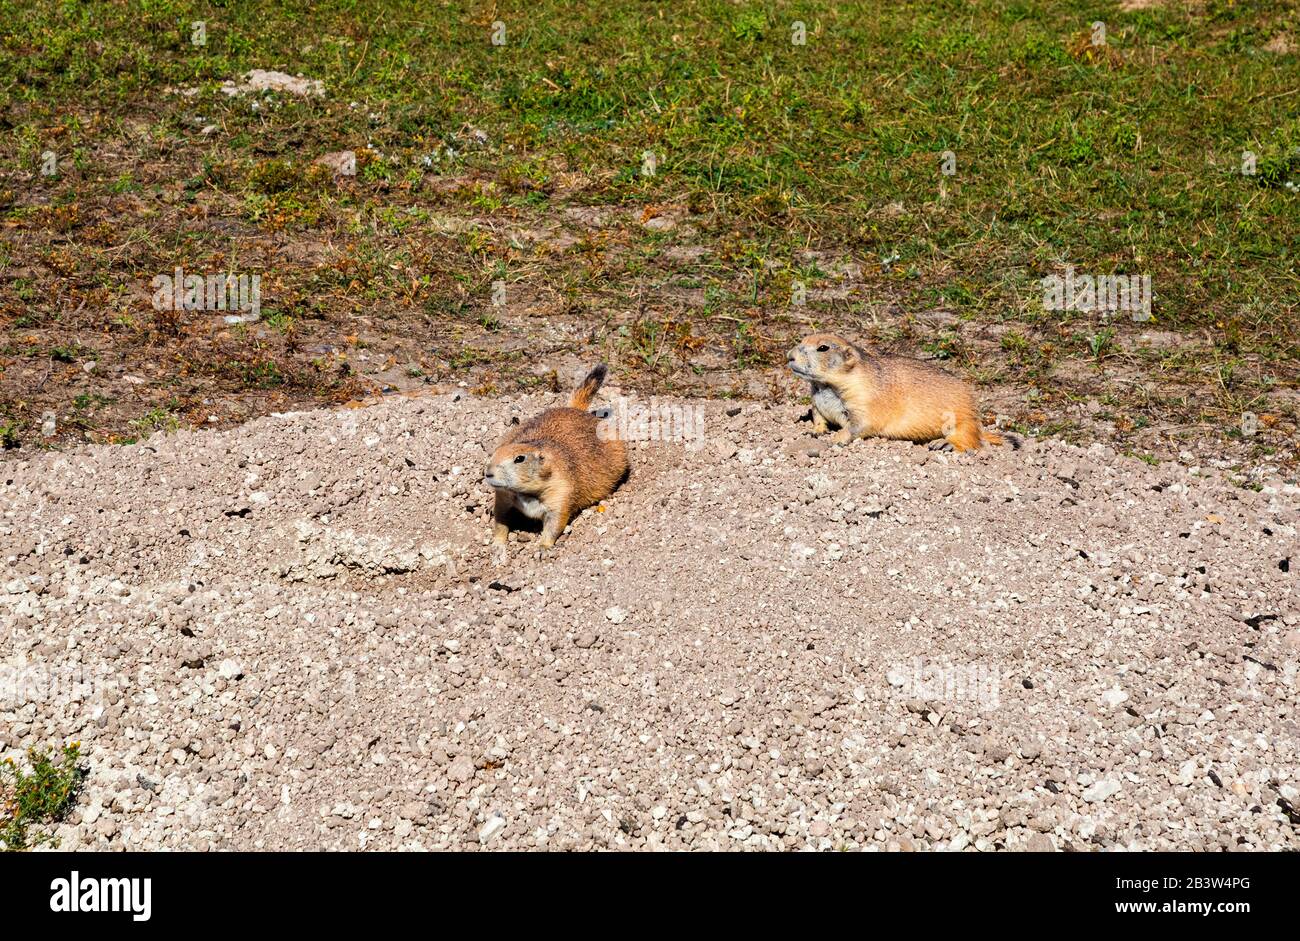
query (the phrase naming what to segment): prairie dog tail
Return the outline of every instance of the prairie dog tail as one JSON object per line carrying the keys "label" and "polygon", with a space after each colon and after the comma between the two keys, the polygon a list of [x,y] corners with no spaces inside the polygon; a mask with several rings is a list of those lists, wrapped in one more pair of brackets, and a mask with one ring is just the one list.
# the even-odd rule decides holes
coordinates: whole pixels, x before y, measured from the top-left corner
{"label": "prairie dog tail", "polygon": [[607,375],[607,365],[602,363],[591,370],[574,392],[569,403],[570,408],[585,410],[603,383]]}
{"label": "prairie dog tail", "polygon": [[1011,434],[1003,434],[984,427],[981,431],[984,443],[998,445],[1008,444],[1014,450],[1019,450],[1022,445],[1022,441],[1018,436]]}
{"label": "prairie dog tail", "polygon": [[944,438],[958,451],[976,451],[985,445],[997,445],[1010,444],[1013,450],[1018,450],[1021,443],[1017,436],[1009,434],[1005,435],[982,425],[976,415],[967,415],[957,420],[954,427],[945,428]]}

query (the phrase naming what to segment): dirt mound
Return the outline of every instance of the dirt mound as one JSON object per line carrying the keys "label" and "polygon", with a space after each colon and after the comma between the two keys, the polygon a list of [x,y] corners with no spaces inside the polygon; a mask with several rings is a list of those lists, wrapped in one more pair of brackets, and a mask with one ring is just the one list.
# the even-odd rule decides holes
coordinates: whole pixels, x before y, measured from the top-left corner
{"label": "dirt mound", "polygon": [[492,555],[483,462],[509,420],[554,402],[543,397],[516,403],[443,395],[260,419],[230,431],[157,435],[140,445],[83,449],[6,464],[0,474],[0,670],[0,753],[79,738],[90,776],[76,812],[60,829],[64,848],[593,848],[1300,848],[1296,671],[1300,653],[1296,488],[1245,491],[1177,465],[1148,466],[1100,446],[1085,450],[1047,440],[965,457],[882,440],[818,452],[797,407],[689,403],[709,434],[706,445],[634,444],[632,477],[607,505],[585,512],[548,558],[536,559],[533,542],[512,542],[504,561]]}

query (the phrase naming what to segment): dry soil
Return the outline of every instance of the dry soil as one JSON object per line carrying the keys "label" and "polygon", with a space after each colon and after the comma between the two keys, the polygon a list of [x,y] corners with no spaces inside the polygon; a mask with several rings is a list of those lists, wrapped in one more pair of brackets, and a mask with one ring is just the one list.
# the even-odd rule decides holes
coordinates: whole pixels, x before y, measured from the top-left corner
{"label": "dry soil", "polygon": [[143,443],[42,454],[0,466],[0,754],[78,739],[89,775],[76,809],[58,830],[64,848],[167,848],[1300,849],[1300,727],[1295,720],[1300,637],[1296,487],[1273,481],[1257,492],[1177,462],[1151,466],[1099,445],[1084,449],[1047,439],[967,457],[884,440],[826,449],[811,439],[804,406],[695,401],[708,441],[635,443],[632,476],[607,504],[584,513],[545,559],[528,536],[494,556],[482,470],[489,447],[511,421],[561,399],[547,395],[511,402],[446,392],[352,408],[269,416],[230,430],[155,435]]}

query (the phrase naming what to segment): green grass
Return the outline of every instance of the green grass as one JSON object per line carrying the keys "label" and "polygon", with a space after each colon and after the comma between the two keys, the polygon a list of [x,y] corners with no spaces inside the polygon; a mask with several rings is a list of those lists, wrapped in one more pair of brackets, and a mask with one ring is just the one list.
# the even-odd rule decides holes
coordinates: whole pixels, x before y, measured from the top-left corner
{"label": "green grass", "polygon": [[[500,3],[493,8],[508,29],[506,46],[493,46],[483,5],[383,2],[205,4],[148,0],[93,5],[2,1],[0,100],[17,126],[8,154],[13,172],[49,147],[79,153],[114,116],[89,109],[167,106],[152,133],[155,145],[176,134],[189,111],[200,110],[256,151],[285,151],[284,156],[250,162],[243,179],[251,191],[272,198],[302,186],[300,154],[367,140],[384,155],[368,162],[371,178],[394,176],[445,145],[466,122],[487,130],[493,152],[459,152],[451,162],[484,166],[545,184],[551,157],[590,174],[639,169],[593,194],[612,202],[687,194],[716,199],[777,256],[808,235],[882,255],[897,251],[901,271],[956,260],[975,294],[991,286],[987,307],[1027,295],[1035,277],[1058,257],[1095,271],[1152,271],[1165,320],[1204,323],[1262,296],[1295,302],[1296,196],[1282,185],[1300,174],[1297,57],[1261,52],[1271,37],[1300,25],[1296,4],[1210,2],[1194,12],[1177,2],[1125,14],[1109,3],[944,2],[892,3],[685,3],[652,15],[642,4]],[[160,91],[164,86],[213,85],[251,67],[277,67],[323,79],[330,91],[326,105],[283,101],[275,111],[250,112],[246,101],[175,108]],[[1071,56],[1071,44],[1097,18],[1108,23],[1108,45],[1123,63]],[[950,149],[958,159],[945,202],[939,199],[939,154]],[[207,46],[189,45],[189,22],[207,21]],[[1238,171],[1243,150],[1257,152],[1256,178]],[[659,154],[656,177],[638,173],[646,149]],[[790,43],[790,23],[807,23],[807,46]],[[473,204],[490,212],[501,207],[479,194]],[[895,200],[905,209],[891,218],[879,211]],[[276,139],[293,127],[293,149]]]}
{"label": "green grass", "polygon": [[170,433],[176,431],[179,427],[179,421],[176,415],[170,408],[157,407],[150,410],[138,418],[132,421],[131,425],[140,435],[146,438],[156,432]]}
{"label": "green grass", "polygon": [[[917,337],[879,312],[948,309],[965,325],[1013,322],[1020,341],[1005,353],[1004,381],[1037,381],[1063,358],[1111,365],[1122,332],[1174,330],[1246,361],[1251,375],[1293,383],[1298,356],[1300,204],[1300,59],[1300,5],[1282,0],[1171,2],[1126,12],[1113,2],[990,0],[627,3],[364,0],[215,3],[133,0],[92,4],[0,0],[0,117],[10,128],[0,148],[0,270],[35,269],[18,282],[32,300],[0,311],[58,329],[57,297],[89,297],[105,334],[136,342],[183,330],[129,304],[126,286],[175,265],[221,271],[247,254],[267,264],[278,332],[222,380],[264,390],[295,371],[266,366],[334,319],[380,309],[394,332],[427,325],[447,347],[501,326],[491,305],[491,282],[555,293],[572,312],[664,306],[663,289],[680,282],[659,255],[684,237],[632,225],[591,231],[563,256],[511,240],[511,231],[555,219],[574,206],[639,213],[676,205],[710,255],[684,272],[707,298],[699,309],[650,312],[661,328],[684,319],[741,369],[775,365],[790,335],[808,323],[836,326],[969,366],[975,358],[954,335]],[[1094,315],[1044,311],[1039,279],[1068,265],[1089,274],[1150,274],[1156,295],[1153,324],[1103,323]],[[274,68],[324,81],[324,99],[226,99],[216,87],[250,68]],[[213,218],[250,227],[253,236],[326,241],[345,257],[319,266],[252,255],[246,241],[199,223]],[[838,283],[826,261],[852,258],[862,267],[853,295],[790,308],[792,279],[815,291]],[[629,345],[636,368],[662,376],[690,363],[645,346],[649,333]],[[312,158],[345,149],[357,152],[357,176],[338,186]],[[1170,357],[1161,374],[1209,384],[1199,367]],[[58,178],[34,176],[47,149],[60,155]],[[211,352],[191,356],[177,368],[200,374]],[[206,21],[207,45],[189,43],[194,20]],[[1089,24],[1106,23],[1107,45],[1091,45]],[[493,20],[506,24],[506,45],[492,45]],[[47,199],[33,206],[23,192],[34,185]],[[792,43],[796,20],[805,26],[806,45]],[[467,221],[448,235],[434,221]],[[1253,174],[1242,173],[1244,151],[1254,153]],[[956,172],[940,172],[950,151]]]}
{"label": "green grass", "polygon": [[11,450],[19,448],[22,440],[20,427],[17,421],[11,419],[0,422],[0,449]]}
{"label": "green grass", "polygon": [[27,757],[29,767],[26,771],[10,758],[0,762],[0,851],[21,851],[48,844],[58,845],[51,828],[62,819],[74,802],[85,773],[80,764],[80,743],[73,743],[62,747],[56,754],[52,749],[29,750]]}

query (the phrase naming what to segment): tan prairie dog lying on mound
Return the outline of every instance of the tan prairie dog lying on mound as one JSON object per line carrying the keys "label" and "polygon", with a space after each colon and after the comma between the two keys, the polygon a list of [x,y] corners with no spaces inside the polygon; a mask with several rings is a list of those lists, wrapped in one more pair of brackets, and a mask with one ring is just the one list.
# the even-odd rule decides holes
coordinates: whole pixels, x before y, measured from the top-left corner
{"label": "tan prairie dog lying on mound", "polygon": [[904,357],[869,354],[833,333],[810,334],[788,353],[790,371],[812,383],[814,433],[824,434],[832,424],[838,427],[831,442],[843,445],[856,438],[874,436],[925,442],[943,438],[959,451],[976,451],[983,443],[1002,444],[1003,436],[982,427],[971,387],[962,380],[931,364]]}
{"label": "tan prairie dog lying on mound", "polygon": [[628,469],[625,445],[617,439],[603,440],[597,429],[601,419],[586,410],[607,375],[607,367],[602,364],[591,371],[573,394],[568,407],[548,409],[512,430],[495,450],[486,469],[485,482],[495,489],[493,544],[504,545],[510,532],[506,520],[512,508],[543,524],[539,545],[551,548],[574,514],[610,495]]}

